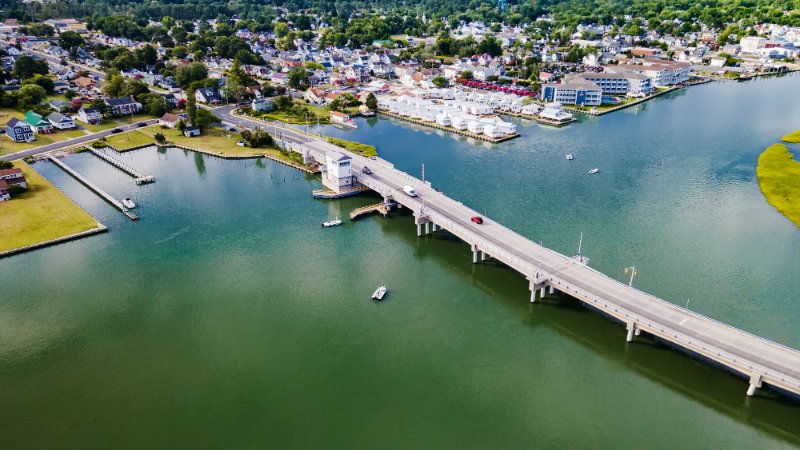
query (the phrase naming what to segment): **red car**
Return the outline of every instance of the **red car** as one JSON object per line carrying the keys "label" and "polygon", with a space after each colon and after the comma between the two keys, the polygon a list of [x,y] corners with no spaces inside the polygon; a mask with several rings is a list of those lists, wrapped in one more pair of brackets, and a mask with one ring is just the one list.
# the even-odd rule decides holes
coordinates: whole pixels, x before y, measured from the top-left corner
{"label": "red car", "polygon": [[482,224],[483,222],[483,218],[479,216],[473,216],[471,219],[471,221],[477,224]]}

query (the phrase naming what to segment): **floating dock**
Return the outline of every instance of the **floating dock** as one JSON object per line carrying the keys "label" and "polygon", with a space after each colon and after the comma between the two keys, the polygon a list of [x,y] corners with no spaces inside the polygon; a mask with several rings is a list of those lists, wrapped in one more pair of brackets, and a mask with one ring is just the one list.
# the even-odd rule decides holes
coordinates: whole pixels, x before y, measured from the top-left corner
{"label": "floating dock", "polygon": [[117,168],[133,177],[134,177],[136,185],[151,183],[155,181],[153,175],[145,175],[115,158],[112,157],[90,146],[85,147],[92,153]]}
{"label": "floating dock", "polygon": [[382,202],[380,203],[374,204],[354,209],[350,213],[350,219],[355,220],[365,215],[377,212],[381,214],[385,217],[389,212],[389,207],[386,203]]}
{"label": "floating dock", "polygon": [[387,116],[406,121],[420,125],[425,126],[468,137],[493,143],[500,143],[520,136],[520,134],[516,132],[511,134],[508,134],[498,138],[494,138],[481,134],[475,133],[465,130],[459,130],[450,126],[444,126],[434,122],[429,122],[404,116],[385,110],[379,110],[378,112]]}
{"label": "floating dock", "polygon": [[137,216],[126,208],[121,202],[117,200],[71,168],[54,156],[49,156],[49,160],[58,166],[67,173],[93,191],[106,201],[124,214],[133,221],[139,220],[138,216]]}

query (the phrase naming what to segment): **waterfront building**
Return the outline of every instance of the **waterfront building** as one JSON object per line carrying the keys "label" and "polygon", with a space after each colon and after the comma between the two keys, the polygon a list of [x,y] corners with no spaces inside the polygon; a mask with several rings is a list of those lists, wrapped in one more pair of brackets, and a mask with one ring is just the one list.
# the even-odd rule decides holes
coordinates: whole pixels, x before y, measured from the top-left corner
{"label": "waterfront building", "polygon": [[61,130],[67,130],[75,128],[76,126],[74,119],[71,116],[59,113],[60,112],[53,112],[47,116],[48,121],[52,124],[54,128]]}
{"label": "waterfront building", "polygon": [[78,112],[76,119],[87,124],[98,124],[102,122],[103,117],[102,113],[99,108],[89,107],[82,107]]}
{"label": "waterfront building", "polygon": [[5,130],[7,136],[15,142],[33,142],[35,139],[32,127],[24,121],[12,117],[6,125]]}
{"label": "waterfront building", "polygon": [[602,102],[602,89],[595,83],[591,81],[579,79],[573,79],[558,83],[553,83],[542,85],[541,99],[547,102],[557,102],[561,104],[588,106],[599,106]]}
{"label": "waterfront building", "polygon": [[560,122],[565,122],[572,119],[573,115],[563,110],[563,108],[561,104],[557,102],[551,102],[546,105],[539,114],[540,117],[546,119],[553,121]]}
{"label": "waterfront building", "polygon": [[29,124],[34,132],[35,133],[39,134],[43,133],[48,134],[53,132],[53,126],[48,119],[41,115],[31,110],[30,110],[25,113],[25,122]]}
{"label": "waterfront building", "polygon": [[123,97],[121,98],[107,98],[103,101],[109,106],[110,110],[113,115],[132,115],[141,112],[143,108],[141,104],[131,97]]}
{"label": "waterfront building", "polygon": [[322,176],[323,184],[329,189],[336,192],[340,192],[344,189],[352,187],[353,183],[352,170],[351,165],[352,157],[336,151],[331,151],[326,154],[326,164]]}
{"label": "waterfront building", "polygon": [[652,81],[649,77],[631,70],[623,69],[607,69],[607,71],[599,73],[591,72],[587,72],[576,75],[574,78],[586,80],[594,83],[601,88],[603,94],[617,94],[635,96],[643,96],[648,94],[653,91]]}

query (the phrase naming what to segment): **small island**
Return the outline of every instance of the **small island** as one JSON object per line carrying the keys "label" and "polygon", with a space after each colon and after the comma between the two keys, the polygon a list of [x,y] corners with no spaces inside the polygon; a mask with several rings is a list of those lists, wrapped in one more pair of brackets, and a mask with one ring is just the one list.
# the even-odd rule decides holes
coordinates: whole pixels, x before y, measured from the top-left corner
{"label": "small island", "polygon": [[[766,149],[759,157],[756,172],[760,188],[769,203],[798,226],[800,226],[800,162],[794,160],[793,155],[784,144],[774,144]],[[784,136],[784,140],[788,142],[786,138],[794,135],[800,138],[800,133],[796,132],[791,135]]]}

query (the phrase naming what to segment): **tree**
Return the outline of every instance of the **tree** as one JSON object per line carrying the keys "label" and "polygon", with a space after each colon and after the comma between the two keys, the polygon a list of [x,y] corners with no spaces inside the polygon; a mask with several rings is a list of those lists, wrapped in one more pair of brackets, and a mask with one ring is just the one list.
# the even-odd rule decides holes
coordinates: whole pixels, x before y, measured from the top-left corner
{"label": "tree", "polygon": [[53,79],[41,74],[37,74],[22,83],[25,84],[35,84],[40,86],[45,89],[48,94],[52,94],[54,91],[54,83]]}
{"label": "tree", "polygon": [[158,144],[163,145],[167,142],[165,135],[159,132],[157,132],[154,136],[155,139]]}
{"label": "tree", "polygon": [[219,118],[213,114],[213,113],[206,109],[200,109],[196,110],[194,125],[202,130],[207,128],[211,124],[219,122]]}
{"label": "tree", "polygon": [[38,37],[53,37],[55,29],[49,25],[42,23],[35,23],[27,26],[28,33]]}
{"label": "tree", "polygon": [[111,97],[118,97],[120,96],[125,83],[125,80],[121,74],[117,72],[108,77],[103,86],[103,90],[105,94]]}
{"label": "tree", "polygon": [[208,71],[205,65],[200,62],[194,62],[190,64],[179,66],[175,71],[174,79],[181,87],[186,88],[193,82],[205,79],[208,75]]}
{"label": "tree", "polygon": [[447,86],[447,80],[442,76],[438,76],[432,79],[432,81],[435,86],[439,88],[443,88]]}
{"label": "tree", "polygon": [[282,22],[279,22],[274,25],[274,33],[280,38],[281,38],[285,36],[290,32],[289,28],[287,24]]}
{"label": "tree", "polygon": [[0,170],[10,169],[13,168],[13,163],[10,161],[6,161],[2,160],[4,161],[0,161]]}
{"label": "tree", "polygon": [[32,77],[36,74],[40,74],[45,75],[49,72],[47,64],[44,60],[36,60],[29,56],[25,55],[17,59],[14,65],[13,74],[18,77],[24,80]]}
{"label": "tree", "polygon": [[188,118],[190,123],[195,124],[196,122],[197,109],[196,102],[195,90],[192,89],[186,92],[186,107]]}
{"label": "tree", "polygon": [[47,96],[47,93],[44,88],[36,84],[27,84],[22,86],[21,86],[18,92],[18,108],[22,110],[27,110],[39,105]]}
{"label": "tree", "polygon": [[154,65],[158,60],[158,54],[155,48],[152,45],[148,44],[143,47],[139,48],[134,51],[134,57],[141,68],[147,65]]}
{"label": "tree", "polygon": [[465,70],[460,73],[460,78],[466,79],[469,80],[473,79],[473,75],[472,71],[466,70]]}
{"label": "tree", "polygon": [[378,102],[376,97],[374,93],[370,93],[367,97],[365,102],[366,106],[372,110],[377,110],[378,108]]}
{"label": "tree", "polygon": [[61,48],[68,50],[85,45],[85,42],[82,36],[78,33],[74,31],[65,31],[60,33],[58,43]]}
{"label": "tree", "polygon": [[293,88],[299,90],[305,90],[309,88],[308,79],[308,74],[304,69],[300,68],[292,69],[288,74],[288,85]]}

